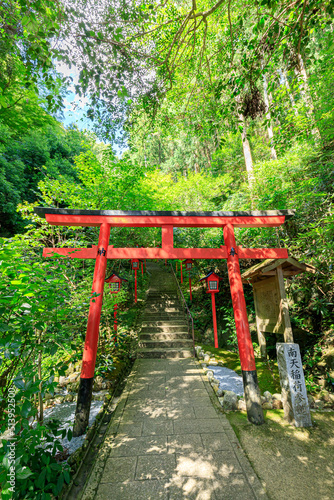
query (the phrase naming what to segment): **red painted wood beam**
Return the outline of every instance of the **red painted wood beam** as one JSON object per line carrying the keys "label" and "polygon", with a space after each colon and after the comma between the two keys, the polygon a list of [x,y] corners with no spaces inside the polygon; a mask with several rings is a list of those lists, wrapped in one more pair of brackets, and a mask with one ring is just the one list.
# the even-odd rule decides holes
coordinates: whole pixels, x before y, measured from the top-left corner
{"label": "red painted wood beam", "polygon": [[224,241],[228,251],[227,266],[233,307],[237,338],[243,379],[246,404],[248,419],[252,422],[258,425],[263,423],[264,421],[256,370],[254,352],[249,327],[248,318],[240,271],[238,249],[236,244],[233,225],[228,224],[224,228]]}
{"label": "red painted wood beam", "polygon": [[100,253],[97,252],[97,246],[95,250],[94,248],[96,261],[93,280],[92,293],[96,293],[98,295],[90,300],[86,337],[81,372],[81,378],[93,378],[94,376],[97,349],[98,341],[100,320],[103,298],[105,275],[107,264],[107,260],[106,256],[102,251],[108,247],[110,232],[110,226],[106,224],[102,224],[100,229],[99,242],[98,248],[100,249]]}
{"label": "red painted wood beam", "polygon": [[214,338],[214,344],[215,348],[219,348],[218,341],[217,322],[216,315],[215,296],[215,293],[211,293],[212,303],[212,314],[213,320]]}
{"label": "red painted wood beam", "polygon": [[135,303],[137,303],[137,269],[135,269]]}
{"label": "red painted wood beam", "polygon": [[95,251],[96,256],[92,290],[92,297],[90,301],[86,334],[78,393],[73,434],[76,438],[84,433],[88,425],[93,386],[96,359],[99,333],[99,328],[103,297],[107,259],[105,249],[107,249],[109,244],[110,228],[109,224],[102,224],[100,228],[98,246],[99,252]]}
{"label": "red painted wood beam", "polygon": [[82,259],[96,259],[97,253],[97,246],[91,248],[43,248],[43,257],[51,257],[55,255],[73,258]]}
{"label": "red painted wood beam", "polygon": [[276,227],[282,225],[285,221],[285,216],[234,216],[230,217],[200,216],[116,216],[91,215],[46,214],[45,217],[48,222],[53,225],[72,226],[100,226],[103,222],[115,227],[162,227],[168,225],[176,227],[221,227],[227,224],[231,224],[236,227]]}
{"label": "red painted wood beam", "polygon": [[288,250],[284,248],[245,248],[236,246],[236,249],[239,259],[283,259],[288,258]]}
{"label": "red painted wood beam", "polygon": [[[175,248],[171,247],[167,248],[115,248],[108,245],[107,259],[114,259],[185,259],[189,258],[198,259],[227,259],[227,249],[223,246],[219,248]],[[236,247],[236,251],[240,259],[267,259],[278,258],[276,259],[288,258],[288,253],[287,249],[272,249],[262,248],[254,249],[250,248]],[[54,254],[66,257],[82,259],[95,259],[97,255],[97,246],[90,248],[43,248],[43,257],[50,257]]]}
{"label": "red painted wood beam", "polygon": [[171,225],[166,225],[162,226],[162,248],[167,249],[172,249],[173,247],[174,242],[173,239],[173,226]]}

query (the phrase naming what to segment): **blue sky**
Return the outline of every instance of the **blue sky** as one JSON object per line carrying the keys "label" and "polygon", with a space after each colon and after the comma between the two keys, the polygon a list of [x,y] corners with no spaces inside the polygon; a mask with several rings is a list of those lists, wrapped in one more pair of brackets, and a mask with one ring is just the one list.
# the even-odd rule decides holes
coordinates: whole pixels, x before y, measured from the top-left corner
{"label": "blue sky", "polygon": [[[78,126],[79,130],[89,130],[93,131],[94,126],[93,122],[85,117],[85,112],[88,110],[89,98],[78,96],[75,92],[75,85],[78,85],[78,71],[73,65],[71,69],[63,63],[56,63],[57,71],[72,78],[73,82],[69,87],[67,96],[64,100],[65,108],[63,111],[64,118],[61,120],[64,125],[68,126],[74,123]],[[120,157],[124,149],[120,149],[117,145],[113,145],[114,152]],[[103,142],[98,139],[96,140],[99,142]]]}
{"label": "blue sky", "polygon": [[58,71],[64,75],[73,79],[73,81],[68,90],[68,94],[64,101],[65,107],[64,112],[64,118],[62,121],[66,127],[67,126],[75,122],[80,130],[89,129],[87,130],[92,130],[92,122],[84,117],[84,113],[87,109],[87,105],[90,99],[86,98],[82,98],[78,96],[75,92],[75,87],[78,83],[78,73],[75,67],[70,68],[63,63],[57,63],[56,66]]}

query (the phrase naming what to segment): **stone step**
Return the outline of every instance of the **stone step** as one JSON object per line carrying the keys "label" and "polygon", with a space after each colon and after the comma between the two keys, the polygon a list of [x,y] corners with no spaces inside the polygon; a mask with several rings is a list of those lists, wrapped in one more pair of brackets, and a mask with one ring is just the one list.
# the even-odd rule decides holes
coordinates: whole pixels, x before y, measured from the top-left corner
{"label": "stone step", "polygon": [[186,340],[190,339],[188,331],[184,331],[186,332],[176,332],[170,333],[160,332],[144,333],[140,332],[140,341],[152,340]]}
{"label": "stone step", "polygon": [[141,333],[149,334],[150,333],[183,333],[188,332],[188,329],[187,324],[181,325],[177,325],[169,326],[168,324],[165,326],[159,326],[161,325],[155,326],[143,326],[141,329]]}
{"label": "stone step", "polygon": [[193,342],[189,335],[188,325],[183,311],[183,307],[178,296],[177,286],[168,268],[155,266],[150,277],[150,288],[146,296],[146,300],[145,309],[142,316],[142,327],[139,340],[139,346],[137,353],[137,358],[188,358],[193,356]]}
{"label": "stone step", "polygon": [[166,299],[159,297],[160,298],[150,299],[146,299],[146,304],[153,305],[157,304],[156,305],[158,306],[163,305],[172,305],[170,306],[179,305],[180,303],[180,301],[176,299]]}
{"label": "stone step", "polygon": [[145,315],[164,315],[168,317],[177,316],[183,316],[183,312],[181,311],[170,311],[170,312],[162,310],[161,311],[157,311],[150,309],[146,311],[145,310]]}
{"label": "stone step", "polygon": [[156,314],[165,313],[178,313],[182,312],[182,309],[173,307],[163,307],[159,308],[152,306],[153,307],[144,309],[144,313],[158,313]]}
{"label": "stone step", "polygon": [[146,295],[146,298],[150,299],[159,297],[162,298],[167,299],[171,299],[178,300],[178,295],[176,290],[175,290],[168,292],[164,291],[156,292],[153,293],[149,291]]}
{"label": "stone step", "polygon": [[154,349],[171,348],[191,348],[192,344],[192,339],[187,338],[189,339],[173,340],[140,340],[139,343],[139,347],[142,348]]}
{"label": "stone step", "polygon": [[166,307],[175,307],[179,309],[182,308],[182,307],[179,301],[168,302],[163,300],[154,300],[156,301],[148,302],[146,300],[146,308],[149,309],[155,308],[156,309],[163,309]]}
{"label": "stone step", "polygon": [[189,358],[193,356],[193,352],[192,348],[190,349],[181,349],[183,348],[177,349],[173,348],[161,349],[148,349],[142,348],[137,350],[137,358]]}
{"label": "stone step", "polygon": [[142,322],[142,326],[143,328],[148,327],[166,327],[164,326],[171,328],[178,327],[178,328],[183,326],[187,327],[187,323],[185,319],[181,319],[181,320],[166,321],[156,320],[143,320]]}
{"label": "stone step", "polygon": [[142,316],[143,321],[151,321],[149,322],[156,321],[170,321],[172,322],[181,320],[186,321],[184,316],[185,315],[181,314],[176,315],[175,313],[168,314],[164,313],[157,313],[149,314],[151,313],[146,313]]}
{"label": "stone step", "polygon": [[156,294],[172,292],[170,293],[176,293],[177,287],[174,283],[167,283],[163,281],[162,281],[158,283],[160,284],[154,285],[152,285],[148,291],[148,293],[156,293]]}

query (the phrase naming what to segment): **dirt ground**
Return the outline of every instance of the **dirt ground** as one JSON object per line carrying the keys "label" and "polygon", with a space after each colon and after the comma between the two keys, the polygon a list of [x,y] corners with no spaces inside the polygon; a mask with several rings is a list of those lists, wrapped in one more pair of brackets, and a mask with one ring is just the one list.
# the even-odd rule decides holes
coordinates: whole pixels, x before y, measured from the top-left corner
{"label": "dirt ground", "polygon": [[241,445],[262,482],[271,500],[302,500],[306,499],[317,500],[334,500],[334,412],[312,412],[313,427],[306,429],[296,428],[290,425],[284,420],[283,410],[272,410],[266,412],[266,423],[258,427],[249,423],[244,412],[232,412],[228,414],[228,418],[236,433]]}

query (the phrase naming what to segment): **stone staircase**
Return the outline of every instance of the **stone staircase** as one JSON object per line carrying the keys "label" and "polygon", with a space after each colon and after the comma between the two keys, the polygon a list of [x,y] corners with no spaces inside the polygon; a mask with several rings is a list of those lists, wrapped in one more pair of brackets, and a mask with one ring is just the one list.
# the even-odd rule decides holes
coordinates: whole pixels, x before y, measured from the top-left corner
{"label": "stone staircase", "polygon": [[169,269],[163,265],[152,262],[147,262],[147,269],[151,275],[150,280],[150,287],[147,294],[146,301],[146,306],[142,318],[142,326],[139,338],[139,346],[137,353],[137,358],[187,358],[193,356],[193,343],[188,331],[187,322],[183,314],[183,310],[178,298],[177,291],[177,286]]}

